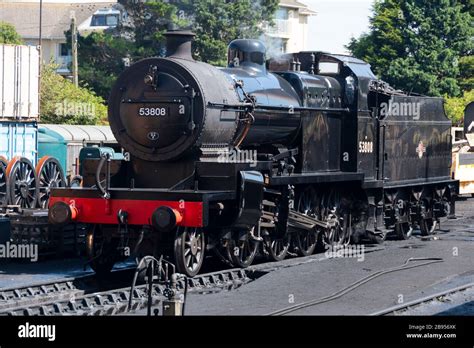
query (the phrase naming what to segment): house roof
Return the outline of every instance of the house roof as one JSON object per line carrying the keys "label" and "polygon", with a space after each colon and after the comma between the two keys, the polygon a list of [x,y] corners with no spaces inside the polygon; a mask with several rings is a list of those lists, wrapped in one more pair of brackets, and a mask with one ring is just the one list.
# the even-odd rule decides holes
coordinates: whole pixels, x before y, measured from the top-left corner
{"label": "house roof", "polygon": [[300,2],[296,0],[281,0],[279,5],[282,7],[295,8],[299,10],[301,14],[312,15],[316,15],[317,13],[309,8],[307,5]]}
{"label": "house roof", "polygon": [[[93,15],[98,9],[109,7],[117,3],[112,0],[111,2],[88,3],[43,3],[42,14],[42,39],[63,39],[65,31],[69,30],[71,21],[71,12],[73,11],[75,15],[77,24],[79,25]],[[6,22],[13,25],[22,38],[29,39],[37,39],[39,36],[39,3],[0,2],[0,21]]]}

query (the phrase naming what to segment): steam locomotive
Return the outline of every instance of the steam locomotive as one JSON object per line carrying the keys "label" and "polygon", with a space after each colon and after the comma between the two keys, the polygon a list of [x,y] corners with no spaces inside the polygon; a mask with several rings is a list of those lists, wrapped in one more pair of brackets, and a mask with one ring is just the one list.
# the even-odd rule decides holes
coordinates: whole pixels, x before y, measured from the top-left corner
{"label": "steam locomotive", "polygon": [[77,222],[90,224],[87,243],[91,267],[100,275],[109,272],[115,263],[129,255],[165,255],[174,260],[178,272],[192,277],[199,272],[206,256],[211,249],[235,267],[248,267],[258,252],[272,260],[283,260],[292,249],[303,256],[312,254],[317,246],[344,246],[350,243],[382,242],[390,230],[400,238],[409,238],[414,228],[419,226],[423,235],[433,233],[439,218],[454,213],[454,200],[459,184],[450,177],[451,155],[451,123],[445,116],[442,99],[407,95],[378,80],[365,62],[351,57],[317,52],[302,52],[267,60],[265,48],[260,41],[238,39],[229,44],[227,68],[218,68],[194,60],[191,53],[193,33],[185,31],[167,32],[167,57],[141,60],[125,70],[114,86],[109,99],[109,121],[115,137],[124,149],[124,159],[116,159],[112,154],[98,150],[84,164],[83,187],[53,189],[50,200],[49,219],[54,224]]}

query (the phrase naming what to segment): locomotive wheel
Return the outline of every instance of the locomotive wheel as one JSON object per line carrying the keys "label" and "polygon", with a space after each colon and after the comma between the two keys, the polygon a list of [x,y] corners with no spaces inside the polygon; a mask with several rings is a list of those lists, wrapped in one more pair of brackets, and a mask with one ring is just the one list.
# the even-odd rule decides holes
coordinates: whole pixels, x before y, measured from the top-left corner
{"label": "locomotive wheel", "polygon": [[66,187],[66,183],[63,171],[61,167],[59,162],[54,158],[48,156],[44,156],[46,157],[41,158],[36,169],[37,174],[39,182],[39,191],[38,202],[41,209],[46,209],[48,206],[51,190],[52,189],[60,187]]}
{"label": "locomotive wheel", "polygon": [[2,156],[0,156],[0,166],[4,166],[3,167],[5,170],[8,165],[8,161],[6,157]]}
{"label": "locomotive wheel", "polygon": [[255,228],[252,228],[247,234],[245,239],[241,240],[237,238],[232,239],[229,244],[229,255],[231,256],[231,260],[232,264],[236,267],[242,268],[246,268],[250,266],[253,262],[257,253],[259,245],[258,241],[252,238],[251,234]]}
{"label": "locomotive wheel", "polygon": [[117,250],[118,240],[116,239],[107,240],[103,233],[103,227],[99,225],[94,225],[89,231],[86,238],[87,248],[87,253],[89,260],[89,264],[93,271],[100,277],[107,276],[112,270],[114,265],[118,260]]}
{"label": "locomotive wheel", "polygon": [[23,208],[35,208],[38,200],[38,187],[37,185],[38,181],[36,173],[32,164],[28,159],[21,157],[17,157],[8,163],[6,173],[8,178],[7,181],[9,188],[9,203],[13,205],[17,205]]}
{"label": "locomotive wheel", "polygon": [[289,235],[287,235],[282,238],[273,238],[268,235],[264,237],[264,246],[267,252],[269,259],[273,261],[281,261],[286,258],[291,243],[291,239]]}
{"label": "locomotive wheel", "polygon": [[6,168],[1,165],[0,166],[0,206],[2,205],[6,205],[8,201],[8,189],[6,172]]}
{"label": "locomotive wheel", "polygon": [[324,196],[322,206],[322,220],[326,222],[331,226],[325,230],[323,237],[323,242],[327,248],[327,245],[331,247],[349,245],[351,238],[351,232],[349,220],[351,217],[350,213],[345,205],[347,204],[339,191],[333,189]]}
{"label": "locomotive wheel", "polygon": [[[295,239],[294,243],[296,248],[297,253],[301,256],[308,256],[314,253],[317,243],[317,233],[314,229],[310,231],[299,231],[294,234]],[[319,207],[317,202],[315,202],[316,192],[312,189],[306,189],[300,197],[297,204],[297,211],[311,217],[318,218],[319,216]]]}
{"label": "locomotive wheel", "polygon": [[178,227],[174,244],[174,255],[177,271],[190,277],[197,275],[200,270],[204,260],[205,250],[205,237],[202,229],[193,227]]}

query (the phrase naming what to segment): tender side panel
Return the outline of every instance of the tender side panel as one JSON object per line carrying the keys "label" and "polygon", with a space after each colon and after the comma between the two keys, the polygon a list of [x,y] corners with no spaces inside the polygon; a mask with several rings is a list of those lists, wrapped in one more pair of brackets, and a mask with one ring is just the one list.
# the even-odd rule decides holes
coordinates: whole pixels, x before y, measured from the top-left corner
{"label": "tender side panel", "polygon": [[383,138],[385,139],[384,154],[384,176],[387,184],[414,181],[421,181],[428,182],[442,178],[450,179],[451,155],[451,123],[445,116],[441,99],[435,98],[411,97],[392,97],[393,103],[397,103],[401,109],[396,113],[392,107],[392,114],[385,117],[381,122],[385,129]]}

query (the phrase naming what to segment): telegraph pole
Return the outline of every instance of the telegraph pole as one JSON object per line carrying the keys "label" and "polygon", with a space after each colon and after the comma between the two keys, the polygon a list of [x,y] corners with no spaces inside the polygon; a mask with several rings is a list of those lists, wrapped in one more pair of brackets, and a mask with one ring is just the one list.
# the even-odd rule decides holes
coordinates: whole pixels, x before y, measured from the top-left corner
{"label": "telegraph pole", "polygon": [[72,72],[73,82],[76,87],[78,86],[78,66],[77,45],[77,29],[75,15],[73,11],[71,14],[71,22],[72,54]]}

